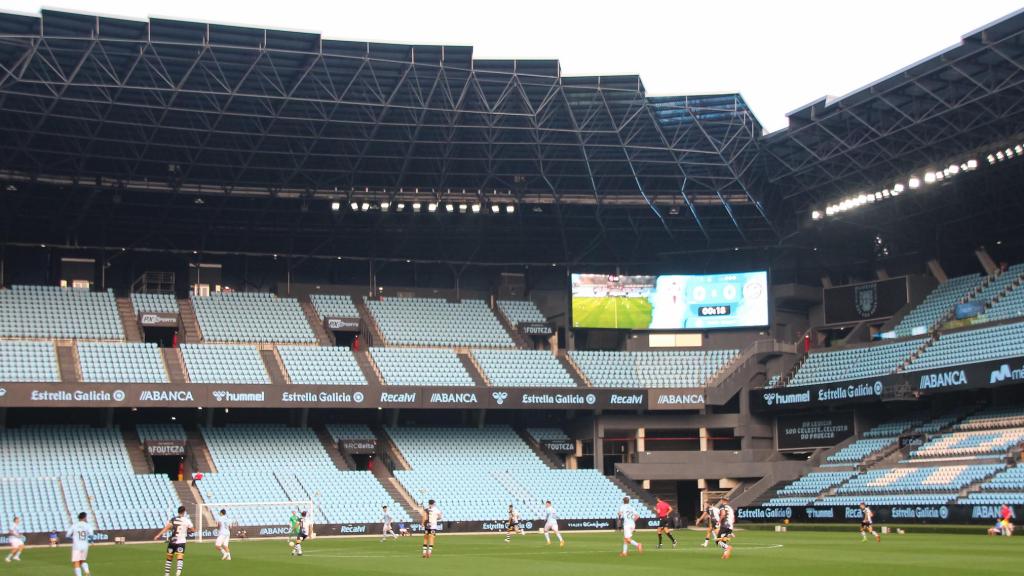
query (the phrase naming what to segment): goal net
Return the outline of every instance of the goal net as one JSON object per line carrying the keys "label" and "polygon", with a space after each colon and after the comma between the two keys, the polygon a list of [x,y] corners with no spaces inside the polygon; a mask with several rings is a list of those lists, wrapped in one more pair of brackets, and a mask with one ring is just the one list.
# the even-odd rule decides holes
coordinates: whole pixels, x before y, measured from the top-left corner
{"label": "goal net", "polygon": [[[290,517],[305,512],[311,526],[315,526],[316,516],[316,507],[312,500],[304,501],[252,502],[240,503],[234,502],[197,504],[194,523],[196,527],[196,541],[200,542],[204,540],[203,535],[204,529],[214,536],[207,538],[214,539],[219,522],[220,511],[224,510],[232,528],[232,536],[237,536],[236,530],[244,527],[249,532],[248,536],[286,536],[290,534]],[[261,533],[251,533],[257,527]]]}

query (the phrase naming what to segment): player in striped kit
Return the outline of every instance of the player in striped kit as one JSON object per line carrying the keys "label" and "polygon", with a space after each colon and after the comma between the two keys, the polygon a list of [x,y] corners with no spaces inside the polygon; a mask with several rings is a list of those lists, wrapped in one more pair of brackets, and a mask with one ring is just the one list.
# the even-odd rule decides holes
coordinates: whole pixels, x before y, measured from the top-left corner
{"label": "player in striped kit", "polygon": [[520,524],[520,516],[518,511],[510,503],[508,510],[508,518],[506,528],[506,533],[505,542],[509,543],[513,534],[519,533],[518,534],[523,535],[524,531]]}
{"label": "player in striped kit", "polygon": [[184,557],[187,538],[194,529],[193,522],[186,516],[186,507],[180,506],[177,511],[177,515],[171,518],[167,523],[157,534],[153,540],[157,540],[166,535],[167,541],[164,576],[170,576],[172,567],[176,558],[177,564],[175,576],[181,576],[184,564]]}
{"label": "player in striped kit", "polygon": [[621,557],[627,557],[630,544],[636,547],[639,554],[643,554],[643,545],[633,539],[633,534],[636,527],[636,520],[639,519],[639,514],[635,511],[630,503],[630,499],[628,496],[623,498],[623,502],[618,511],[618,517],[621,521],[623,532],[623,543]]}
{"label": "player in striped kit", "polygon": [[550,500],[546,500],[543,513],[544,525],[542,531],[549,546],[551,542],[550,535],[553,531],[559,542],[560,547],[565,547],[565,541],[560,533],[557,521],[558,516]]}
{"label": "player in striped kit", "polygon": [[733,529],[735,520],[735,514],[733,509],[729,504],[729,500],[723,498],[719,505],[719,525],[716,537],[716,544],[724,550],[722,559],[727,559],[731,557],[732,548],[731,541],[734,537]]}
{"label": "player in striped kit", "polygon": [[422,521],[424,530],[424,534],[422,554],[422,558],[431,558],[436,538],[436,532],[440,527],[440,523],[444,515],[436,505],[435,500],[429,499],[427,507],[423,510]]}
{"label": "player in striped kit", "polygon": [[295,539],[295,543],[292,550],[292,556],[297,557],[303,556],[302,543],[309,539],[312,533],[312,524],[307,511],[302,511],[298,523],[298,532]]}
{"label": "player in striped kit", "polygon": [[93,528],[87,523],[87,513],[81,512],[77,517],[79,521],[69,527],[66,533],[66,537],[72,540],[72,563],[75,576],[90,576],[90,571],[87,560],[89,548],[90,540],[93,535]]}

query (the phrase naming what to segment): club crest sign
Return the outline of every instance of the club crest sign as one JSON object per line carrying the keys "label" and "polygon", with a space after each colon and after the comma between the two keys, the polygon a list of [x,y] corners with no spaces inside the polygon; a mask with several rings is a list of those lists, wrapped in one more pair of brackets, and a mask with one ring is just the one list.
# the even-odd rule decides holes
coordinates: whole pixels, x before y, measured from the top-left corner
{"label": "club crest sign", "polygon": [[878,306],[878,288],[876,282],[862,285],[856,287],[854,291],[855,299],[855,307],[859,315],[863,318],[871,318],[875,313]]}

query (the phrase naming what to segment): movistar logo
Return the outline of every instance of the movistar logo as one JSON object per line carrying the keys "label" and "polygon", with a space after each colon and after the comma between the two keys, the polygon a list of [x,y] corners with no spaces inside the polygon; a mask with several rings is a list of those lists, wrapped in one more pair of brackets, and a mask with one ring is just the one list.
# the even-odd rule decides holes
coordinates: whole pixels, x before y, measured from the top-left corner
{"label": "movistar logo", "polygon": [[1015,381],[1024,380],[1024,368],[1012,369],[1009,364],[1002,364],[999,368],[993,370],[990,376],[990,384],[997,384],[1008,380]]}

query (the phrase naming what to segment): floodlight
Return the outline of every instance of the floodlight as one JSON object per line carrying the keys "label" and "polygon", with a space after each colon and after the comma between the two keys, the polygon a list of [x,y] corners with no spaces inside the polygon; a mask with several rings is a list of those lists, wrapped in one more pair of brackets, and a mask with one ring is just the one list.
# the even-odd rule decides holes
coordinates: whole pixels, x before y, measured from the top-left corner
{"label": "floodlight", "polygon": [[975,159],[969,159],[966,164],[967,168],[967,170],[972,171],[978,168],[978,161]]}
{"label": "floodlight", "polygon": [[954,175],[958,174],[960,170],[960,166],[955,164],[951,164],[948,168],[950,175]]}
{"label": "floodlight", "polygon": [[924,176],[924,182],[927,184],[931,184],[935,182],[936,178],[935,173],[931,172],[927,172]]}
{"label": "floodlight", "polygon": [[414,212],[419,212],[421,209],[421,203],[419,202],[415,202],[412,204],[412,208]]}
{"label": "floodlight", "polygon": [[516,205],[510,204],[506,206],[506,212],[509,214],[513,214],[516,210],[515,206]]}
{"label": "floodlight", "polygon": [[339,211],[341,206],[340,202],[335,201],[331,203],[331,210],[334,211]]}
{"label": "floodlight", "polygon": [[434,202],[430,202],[429,204],[428,202],[428,211],[432,213],[437,211],[438,204]]}
{"label": "floodlight", "polygon": [[401,203],[398,203],[396,207],[397,211],[403,211],[405,208],[405,204],[400,202]]}
{"label": "floodlight", "polygon": [[466,212],[468,208],[467,204],[463,203],[460,203],[458,207],[460,213],[464,213]]}
{"label": "floodlight", "polygon": [[822,216],[821,212],[817,210],[813,210],[815,211],[812,211],[811,216],[813,220],[820,220]]}
{"label": "floodlight", "polygon": [[492,213],[497,214],[500,212],[501,208],[498,204],[493,204],[492,203],[491,208]]}
{"label": "floodlight", "polygon": [[388,201],[384,201],[380,203],[380,208],[382,211],[386,211],[390,208],[390,204]]}
{"label": "floodlight", "polygon": [[352,210],[356,212],[359,208],[359,204],[357,202],[353,201],[350,205]]}
{"label": "floodlight", "polygon": [[363,202],[361,205],[361,209],[364,213],[365,212],[369,210],[369,203],[367,202]]}
{"label": "floodlight", "polygon": [[911,177],[908,181],[908,187],[911,189],[916,189],[920,187],[921,183],[920,179],[915,176]]}
{"label": "floodlight", "polygon": [[447,203],[445,207],[446,211],[450,213],[454,211],[454,205],[450,203]]}
{"label": "floodlight", "polygon": [[902,183],[898,183],[894,185],[893,190],[894,192],[898,193],[902,193],[905,189],[904,185]]}

